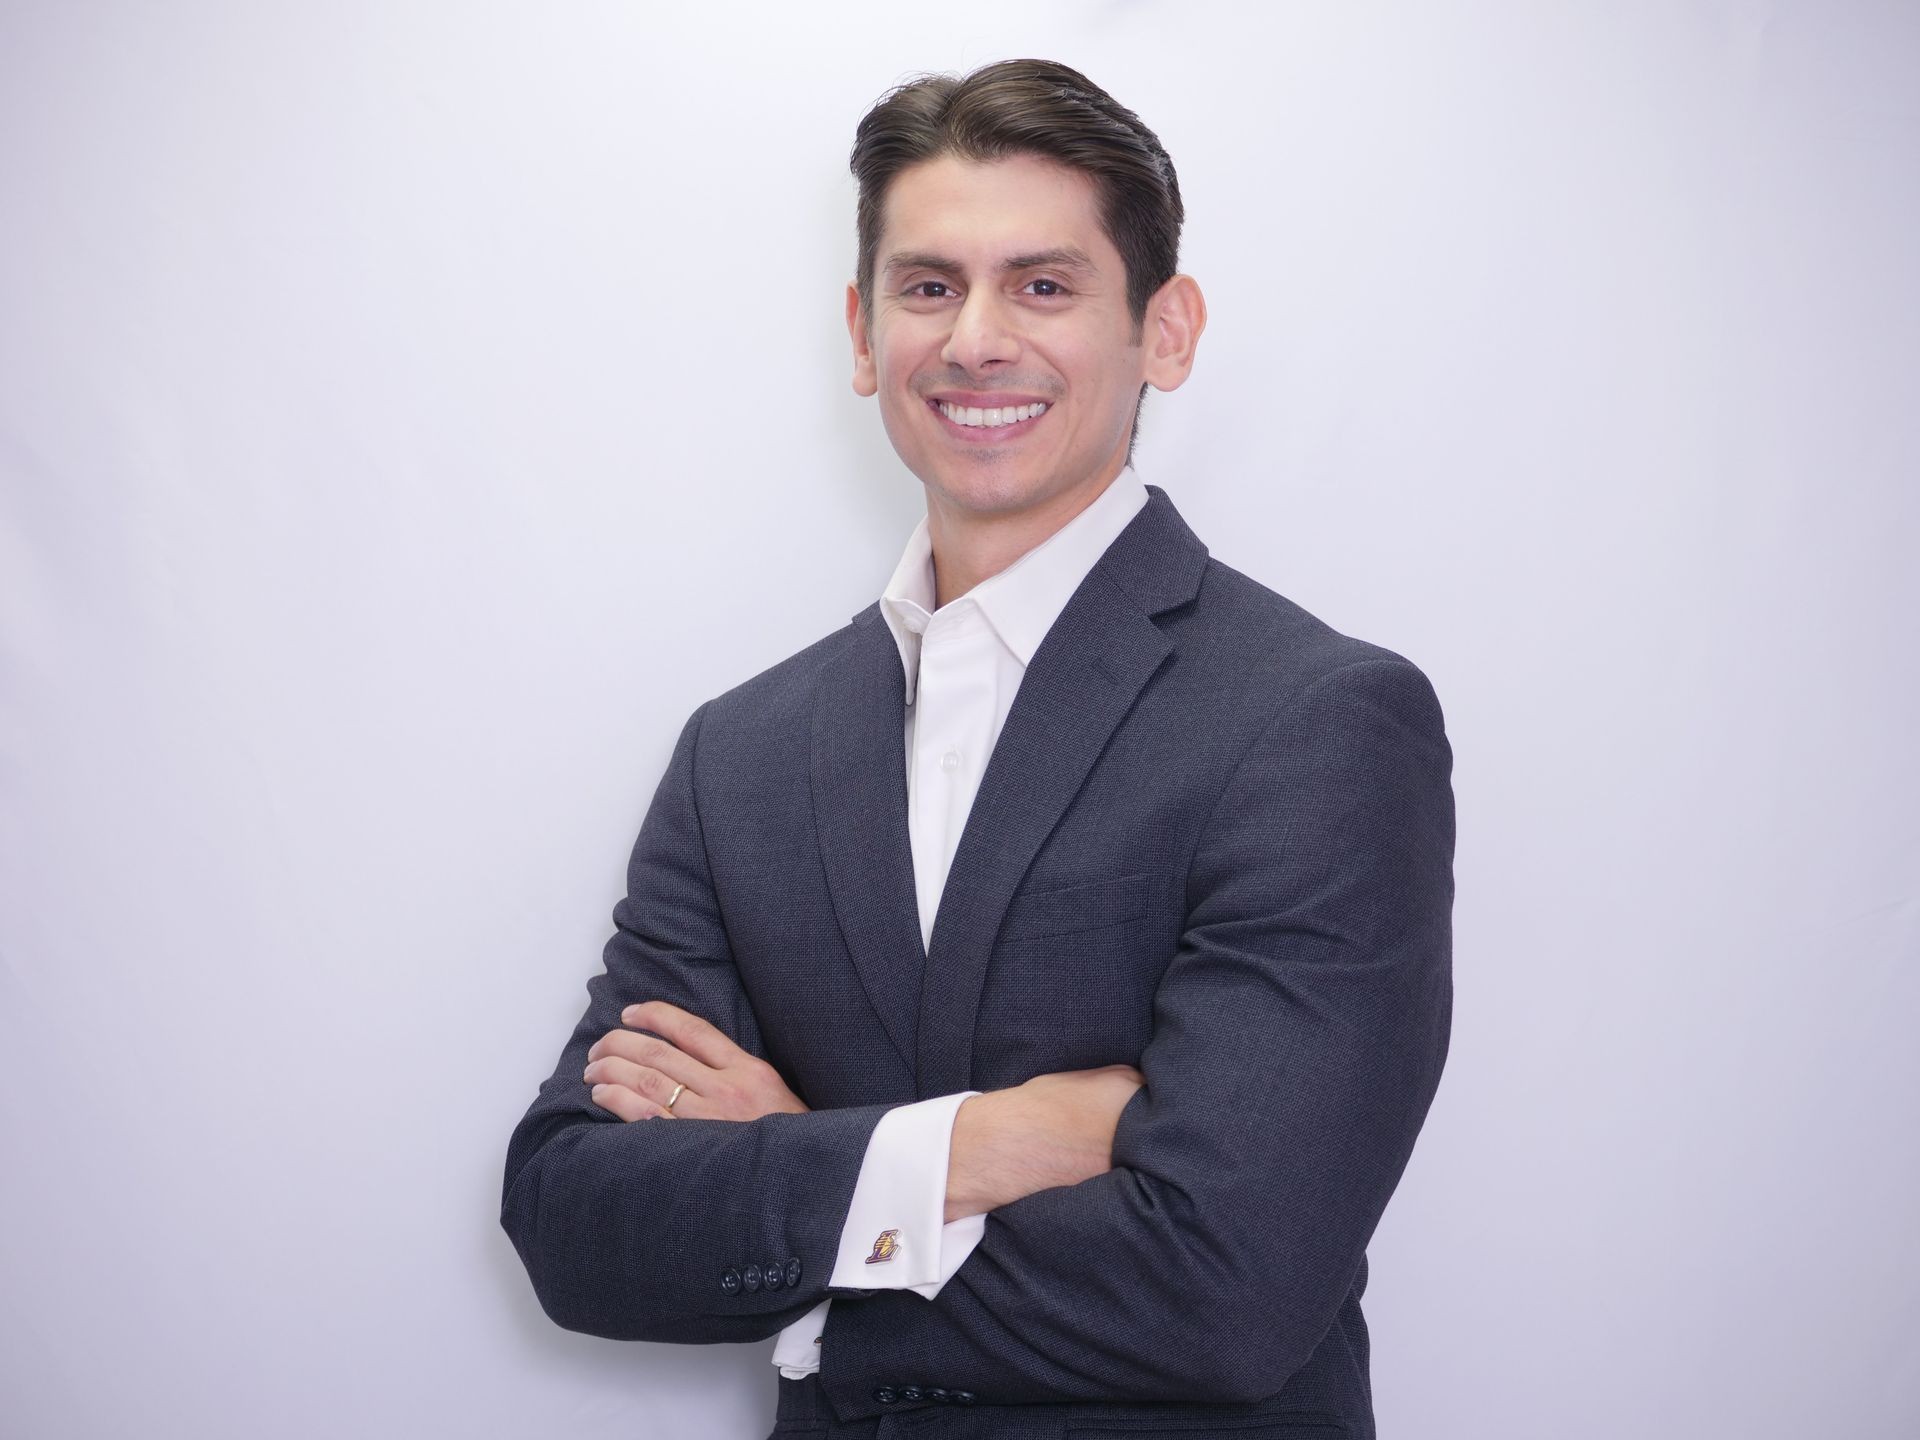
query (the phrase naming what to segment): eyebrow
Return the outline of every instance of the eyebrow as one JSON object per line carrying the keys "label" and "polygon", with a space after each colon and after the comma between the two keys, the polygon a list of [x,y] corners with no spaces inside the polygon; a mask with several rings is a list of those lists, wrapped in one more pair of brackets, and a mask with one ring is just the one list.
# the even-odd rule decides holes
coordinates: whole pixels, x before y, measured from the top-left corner
{"label": "eyebrow", "polygon": [[[1097,269],[1091,257],[1076,246],[1063,246],[1009,257],[998,267],[1004,273],[1036,268],[1052,268],[1094,273]],[[956,273],[964,269],[964,265],[954,259],[926,252],[897,252],[887,257],[882,273],[890,275],[906,270],[927,269]]]}

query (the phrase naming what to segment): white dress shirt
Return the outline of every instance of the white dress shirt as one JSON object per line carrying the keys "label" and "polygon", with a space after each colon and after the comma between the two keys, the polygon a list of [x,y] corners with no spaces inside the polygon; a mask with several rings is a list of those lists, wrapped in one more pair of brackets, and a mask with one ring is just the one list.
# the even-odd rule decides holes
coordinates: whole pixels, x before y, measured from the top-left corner
{"label": "white dress shirt", "polygon": [[[1060,530],[1004,570],[938,609],[928,522],[920,520],[879,603],[898,646],[905,671],[905,735],[910,847],[923,943],[929,945],[943,886],[987,764],[1033,653],[1095,563],[1149,499],[1143,482],[1129,469]],[[933,1299],[985,1233],[985,1214],[943,1222],[952,1122],[968,1091],[894,1108],[883,1116],[869,1139],[828,1285],[845,1289],[907,1288]],[[772,1359],[784,1377],[795,1378],[817,1371],[830,1298],[780,1333]]]}

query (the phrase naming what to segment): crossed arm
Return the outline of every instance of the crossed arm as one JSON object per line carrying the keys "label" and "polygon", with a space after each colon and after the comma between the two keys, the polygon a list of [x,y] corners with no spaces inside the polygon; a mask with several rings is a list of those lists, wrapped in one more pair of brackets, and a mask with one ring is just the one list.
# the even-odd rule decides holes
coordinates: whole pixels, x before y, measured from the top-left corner
{"label": "crossed arm", "polygon": [[[872,1413],[871,1385],[938,1365],[939,1380],[1001,1403],[1071,1400],[1254,1400],[1276,1392],[1320,1343],[1351,1286],[1372,1231],[1407,1161],[1444,1063],[1450,1010],[1451,758],[1432,688],[1414,666],[1384,658],[1348,665],[1309,685],[1254,740],[1206,819],[1190,864],[1187,929],[1157,991],[1154,1031],[1111,1133],[1110,1163],[1078,1180],[1001,1190],[1007,1153],[1045,1173],[1062,1132],[1089,1171],[1087,1128],[1017,1119],[1049,1082],[1080,1105],[1097,1082],[1110,1103],[1123,1082],[1050,1077],[966,1102],[956,1119],[948,1215],[990,1210],[985,1237],[935,1299],[886,1291],[832,1308],[822,1380],[843,1415]],[[746,1227],[765,1254],[837,1233],[866,1140],[886,1105],[790,1114],[764,1074],[652,1003],[632,1013],[665,1042],[622,1038],[625,1006],[651,996],[709,1022],[749,1059],[761,1051],[756,1023],[740,999],[707,874],[690,781],[699,716],[689,724],[643,830],[607,973],[558,1070],[514,1138],[503,1218],[555,1319],[594,1333],[685,1342],[770,1336],[826,1294],[819,1284],[725,1308],[706,1296],[723,1226]],[[650,1114],[665,1076],[742,1117],[699,1119],[684,1092],[671,1119],[627,1124],[581,1122]],[[590,1102],[580,1077],[590,1063],[614,1090]],[[642,1224],[635,1206],[650,1199],[660,1213]]]}
{"label": "crossed arm", "polygon": [[[1018,1087],[968,1097],[957,1114],[949,1156],[945,1220],[989,1212],[1040,1190],[1077,1184],[1111,1169],[1112,1138],[1122,1110],[1144,1081],[1133,1066],[1115,1065],[1039,1076]],[[663,1000],[629,1005],[621,1016],[624,1028],[607,1032],[589,1050],[583,1080],[591,1085],[592,1101],[625,1121],[707,1119],[745,1123],[773,1113],[806,1113],[808,1108],[768,1063],[744,1050],[709,1022]]]}
{"label": "crossed arm", "polygon": [[[831,1264],[868,1142],[890,1103],[810,1111],[766,1058],[758,1021],[739,981],[707,865],[693,782],[701,712],[685,726],[635,846],[603,973],[590,979],[588,1008],[509,1144],[501,1217],[548,1316],[565,1328],[616,1338],[695,1343],[758,1340],[773,1334],[826,1298]],[[1136,1071],[1111,1070],[969,1099],[954,1134],[961,1163],[953,1168],[947,1215],[981,1214],[1038,1186],[1069,1184],[1109,1164],[1112,1118],[1140,1081]],[[716,1287],[725,1269],[780,1262],[783,1284],[748,1294]],[[670,1118],[633,1123],[657,1115],[677,1084],[686,1084]]]}

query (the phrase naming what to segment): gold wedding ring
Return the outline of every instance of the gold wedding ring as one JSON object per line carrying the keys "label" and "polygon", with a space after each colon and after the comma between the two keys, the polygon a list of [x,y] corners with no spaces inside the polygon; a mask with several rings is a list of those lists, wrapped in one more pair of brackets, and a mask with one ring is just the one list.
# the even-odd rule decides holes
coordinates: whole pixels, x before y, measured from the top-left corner
{"label": "gold wedding ring", "polygon": [[666,1103],[665,1108],[671,1112],[675,1103],[685,1088],[684,1083],[677,1084],[672,1095]]}

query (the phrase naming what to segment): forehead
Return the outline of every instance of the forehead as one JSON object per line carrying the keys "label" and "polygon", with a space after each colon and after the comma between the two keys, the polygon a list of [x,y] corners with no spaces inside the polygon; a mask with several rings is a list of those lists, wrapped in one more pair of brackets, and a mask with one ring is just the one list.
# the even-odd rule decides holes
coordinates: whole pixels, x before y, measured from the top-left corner
{"label": "forehead", "polygon": [[1007,255],[1077,247],[1101,268],[1118,267],[1120,257],[1103,230],[1095,184],[1085,173],[1039,156],[1018,155],[982,162],[945,155],[903,169],[891,182],[886,195],[877,262],[883,267],[896,252],[936,253],[979,263],[996,263]]}

